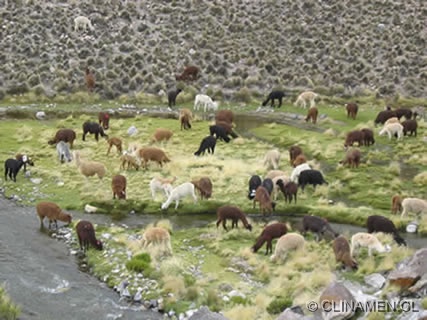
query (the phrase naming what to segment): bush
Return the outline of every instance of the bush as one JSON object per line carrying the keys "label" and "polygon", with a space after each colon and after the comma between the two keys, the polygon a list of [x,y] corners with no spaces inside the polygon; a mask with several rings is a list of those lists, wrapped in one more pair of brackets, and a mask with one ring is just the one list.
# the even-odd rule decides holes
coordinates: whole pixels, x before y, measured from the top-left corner
{"label": "bush", "polygon": [[291,307],[293,302],[291,298],[287,297],[277,297],[268,305],[267,310],[270,314],[279,314],[285,310],[286,308]]}
{"label": "bush", "polygon": [[13,303],[11,302],[9,297],[4,289],[0,287],[0,319],[10,320],[14,320],[17,319],[20,313],[20,308]]}
{"label": "bush", "polygon": [[126,262],[126,267],[128,270],[143,273],[147,278],[153,271],[153,269],[150,264],[151,264],[151,258],[149,254],[145,253],[142,253],[135,256],[130,260]]}

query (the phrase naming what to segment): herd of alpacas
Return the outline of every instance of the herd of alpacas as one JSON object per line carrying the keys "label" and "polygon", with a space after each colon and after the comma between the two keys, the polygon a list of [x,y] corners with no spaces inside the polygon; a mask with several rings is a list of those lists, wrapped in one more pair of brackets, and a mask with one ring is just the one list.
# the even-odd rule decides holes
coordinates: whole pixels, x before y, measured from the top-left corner
{"label": "herd of alpacas", "polygon": [[[398,245],[406,245],[405,240],[401,237],[392,221],[384,216],[374,215],[367,218],[367,232],[360,232],[353,235],[348,239],[334,230],[325,218],[306,215],[301,219],[302,226],[300,232],[290,232],[289,223],[276,222],[266,225],[251,249],[255,253],[266,243],[266,255],[271,253],[271,261],[284,260],[289,251],[304,250],[307,232],[313,233],[317,241],[327,236],[333,239],[332,248],[335,254],[336,261],[351,269],[357,268],[357,258],[360,247],[367,247],[369,257],[373,251],[380,253],[390,252],[391,248],[387,245],[383,245],[374,233],[381,232],[391,234]],[[294,145],[289,148],[289,163],[293,169],[290,175],[279,169],[281,154],[280,150],[274,149],[267,152],[264,157],[264,166],[270,171],[263,177],[256,175],[251,176],[248,182],[248,199],[253,201],[253,208],[259,203],[259,211],[266,217],[275,210],[278,195],[281,191],[286,202],[296,203],[298,190],[302,192],[309,185],[314,186],[328,184],[322,172],[311,167],[301,147]],[[149,162],[156,162],[160,167],[171,161],[165,151],[152,145],[142,146],[131,143],[126,151],[120,138],[107,136],[111,115],[105,112],[99,112],[98,121],[86,121],[82,126],[83,131],[82,140],[86,141],[86,134],[93,134],[97,142],[103,136],[108,142],[107,156],[114,148],[120,156],[120,170],[126,170],[143,168],[147,171]],[[167,210],[171,203],[175,202],[175,210],[184,198],[191,197],[195,203],[198,201],[196,191],[202,199],[209,199],[212,195],[213,186],[210,177],[205,177],[175,185],[176,177],[167,178],[153,177],[148,185],[154,200],[158,191],[164,194],[165,201],[161,205],[161,210]],[[215,111],[215,123],[209,126],[209,135],[202,138],[199,149],[194,152],[194,156],[203,156],[205,152],[214,154],[217,141],[227,143],[238,136],[234,130],[234,113],[229,110],[217,110],[219,105],[206,95],[199,94],[195,97],[194,110],[203,107],[204,111]],[[101,180],[106,174],[106,167],[100,162],[82,159],[78,151],[70,152],[77,135],[74,130],[65,128],[57,131],[55,135],[48,143],[56,146],[58,160],[62,163],[74,160],[80,173],[86,177],[96,176]],[[387,109],[379,113],[374,122],[385,126],[379,131],[379,135],[387,134],[390,140],[394,137],[400,139],[407,134],[416,136],[417,123],[416,116],[410,109]],[[231,228],[238,228],[239,220],[248,231],[252,231],[252,227],[246,215],[239,207],[229,204],[217,208],[217,228],[221,225],[227,231],[227,220],[231,220]],[[59,221],[70,223],[73,217],[64,211],[55,203],[44,201],[37,204],[36,211],[40,221],[40,227],[44,228],[44,218],[49,219],[49,229]],[[410,213],[427,214],[427,201],[415,198],[403,198],[396,194],[392,199],[392,213],[402,212],[402,217]],[[104,245],[96,238],[95,229],[90,221],[82,220],[75,226],[81,250],[86,250],[91,246],[101,251]],[[159,227],[153,227],[146,229],[142,239],[142,247],[161,245],[172,255],[171,236],[167,230]],[[375,144],[374,132],[369,128],[347,132],[343,147],[348,148],[357,143],[358,147]],[[16,182],[16,177],[21,167],[34,164],[30,157],[18,153],[15,159],[6,159],[5,164],[5,181],[8,177]],[[308,91],[299,95],[295,103],[305,108],[310,103],[310,108],[306,119],[316,123],[318,111],[315,105],[316,93]],[[126,177],[119,174],[112,177],[111,184],[113,199],[126,200]],[[360,150],[354,148],[348,150],[341,163],[352,168],[358,168],[362,156]],[[179,119],[181,130],[190,130],[193,117],[192,110],[184,108],[180,110]],[[171,130],[157,127],[149,144],[170,140],[173,135]],[[270,102],[272,108],[276,99],[280,108],[286,93],[282,91],[272,91],[261,105],[265,106]],[[349,103],[345,105],[348,118],[356,119],[358,111],[357,103]],[[169,106],[174,106],[176,97],[182,90],[178,89],[168,95]],[[83,26],[82,22],[76,21],[76,28]],[[278,239],[274,251],[272,241]],[[185,74],[176,78],[183,78]],[[401,122],[402,117],[407,118]]]}

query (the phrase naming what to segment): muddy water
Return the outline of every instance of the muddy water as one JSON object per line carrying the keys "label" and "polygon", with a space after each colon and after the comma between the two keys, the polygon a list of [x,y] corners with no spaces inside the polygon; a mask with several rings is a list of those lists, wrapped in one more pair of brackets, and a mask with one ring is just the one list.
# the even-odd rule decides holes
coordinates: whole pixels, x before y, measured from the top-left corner
{"label": "muddy water", "polygon": [[56,240],[39,231],[39,222],[36,217],[34,208],[19,207],[4,198],[0,198],[0,284],[4,285],[12,300],[21,306],[22,312],[20,319],[38,319],[42,320],[57,319],[67,320],[84,319],[163,319],[159,313],[138,310],[136,307],[130,308],[124,303],[120,302],[118,294],[93,277],[78,270],[75,256],[70,256],[65,243]]}

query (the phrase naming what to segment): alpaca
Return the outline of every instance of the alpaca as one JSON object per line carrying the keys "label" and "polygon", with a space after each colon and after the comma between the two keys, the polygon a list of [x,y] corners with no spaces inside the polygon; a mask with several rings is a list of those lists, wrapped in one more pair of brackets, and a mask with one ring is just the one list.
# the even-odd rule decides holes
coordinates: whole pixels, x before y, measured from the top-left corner
{"label": "alpaca", "polygon": [[88,133],[91,134],[95,134],[95,139],[98,143],[99,139],[99,135],[100,135],[106,139],[108,139],[108,135],[104,133],[103,127],[96,122],[87,121],[83,123],[82,127],[83,129],[83,133],[82,140],[85,141],[85,138]]}
{"label": "alpaca", "polygon": [[351,239],[351,256],[354,257],[359,247],[367,247],[368,249],[368,256],[371,257],[372,255],[372,251],[374,250],[380,253],[390,252],[391,248],[387,245],[384,246],[378,239],[374,234],[373,234],[361,232],[354,234]]}
{"label": "alpaca", "polygon": [[271,106],[273,109],[275,105],[274,101],[277,100],[278,100],[278,104],[277,108],[280,108],[282,104],[282,100],[285,95],[286,97],[286,93],[284,91],[280,90],[275,90],[271,92],[270,92],[266,100],[262,102],[262,106],[266,106],[269,101],[271,101]]}
{"label": "alpaca", "polygon": [[398,123],[390,123],[386,125],[385,125],[379,133],[379,137],[385,134],[387,134],[389,139],[390,141],[392,137],[393,136],[397,135],[397,139],[401,139],[403,136],[403,128],[402,124]]}
{"label": "alpaca", "polygon": [[313,185],[315,189],[316,185],[320,185],[324,184],[328,185],[328,183],[324,178],[321,172],[317,170],[309,169],[311,170],[305,170],[301,172],[298,178],[298,184],[301,188],[302,192],[304,191],[305,186],[309,184]]}
{"label": "alpaca", "polygon": [[278,170],[281,155],[280,151],[276,149],[272,149],[274,150],[270,150],[265,154],[264,161],[264,166],[267,166],[267,169],[271,168],[271,167],[276,170],[277,168]]}
{"label": "alpaca", "polygon": [[260,176],[256,175],[252,175],[249,181],[249,189],[248,198],[249,200],[253,200],[255,196],[256,192],[256,189],[262,184],[262,180]]}
{"label": "alpaca", "polygon": [[255,210],[256,202],[259,202],[260,211],[261,211],[263,215],[268,214],[266,213],[271,214],[273,210],[274,211],[276,204],[276,203],[271,200],[270,195],[267,189],[261,185],[256,190],[255,196],[253,200],[253,207]]}
{"label": "alpaca", "polygon": [[299,250],[303,250],[305,245],[305,241],[304,237],[297,233],[287,233],[281,236],[277,242],[274,253],[270,258],[272,262],[279,260],[284,261],[286,258],[288,252],[292,250],[294,251]]}
{"label": "alpaca", "polygon": [[238,225],[238,220],[241,220],[245,228],[249,230],[250,231],[252,231],[252,227],[251,224],[249,224],[245,215],[241,209],[235,206],[230,205],[226,205],[219,207],[217,210],[217,215],[218,219],[216,223],[217,229],[221,222],[222,222],[223,227],[227,232],[228,230],[226,226],[226,220],[228,219],[232,220],[232,228],[236,227],[237,229]]}
{"label": "alpaca", "polygon": [[296,205],[297,200],[297,196],[298,186],[297,184],[291,181],[286,183],[286,185],[282,180],[278,180],[277,183],[285,198],[285,202],[288,202],[288,200],[290,205],[292,201],[293,198],[294,200]]}
{"label": "alpaca", "polygon": [[182,90],[181,88],[177,88],[177,89],[169,91],[168,94],[168,106],[171,108],[176,105],[176,99],[179,93],[183,91]]}
{"label": "alpaca", "polygon": [[350,168],[356,168],[359,166],[361,158],[361,154],[360,150],[356,149],[352,149],[347,151],[346,155],[344,160],[340,161],[340,165],[341,164],[345,165],[348,164]]}
{"label": "alpaca", "polygon": [[318,109],[315,107],[310,107],[310,109],[309,109],[306,117],[305,120],[307,123],[310,119],[313,124],[316,124],[318,115]]}
{"label": "alpaca", "polygon": [[206,150],[207,150],[208,153],[214,154],[216,143],[216,139],[212,136],[211,135],[206,137],[202,139],[199,149],[193,154],[196,156],[204,155]]}
{"label": "alpaca", "polygon": [[197,198],[195,194],[195,188],[193,184],[189,182],[186,182],[174,188],[171,192],[167,200],[161,205],[161,209],[163,210],[167,209],[172,201],[175,201],[176,205],[175,206],[175,211],[178,207],[179,203],[179,201],[187,196],[192,196],[193,199],[195,204],[197,202]]}
{"label": "alpaca", "polygon": [[198,94],[195,96],[194,109],[194,110],[198,110],[200,106],[203,106],[205,113],[207,110],[211,110],[216,111],[218,108],[218,104],[212,100],[209,96],[202,94]]}
{"label": "alpaca", "polygon": [[306,107],[306,103],[309,102],[310,102],[310,107],[314,107],[315,103],[315,100],[318,96],[319,95],[311,91],[307,91],[300,94],[294,104],[296,106],[300,105],[301,106],[305,109]]}
{"label": "alpaca", "polygon": [[94,31],[94,28],[91,22],[87,17],[83,16],[79,16],[74,19],[74,30],[75,32],[79,30],[79,29],[83,29],[86,32],[88,27],[91,31]]}
{"label": "alpaca", "polygon": [[352,102],[345,104],[346,109],[347,113],[347,118],[353,118],[351,119],[355,120],[357,115],[358,109],[358,105],[356,103]]}
{"label": "alpaca", "polygon": [[171,162],[170,161],[170,160],[164,152],[163,150],[153,147],[144,147],[138,150],[138,155],[140,159],[142,159],[144,164],[144,168],[147,169],[148,167],[148,161],[152,161],[156,162],[161,166],[159,167],[163,167],[163,163]]}
{"label": "alpaca", "polygon": [[103,245],[101,241],[97,239],[96,240],[94,225],[90,222],[85,220],[81,220],[77,223],[76,227],[76,231],[78,238],[80,249],[84,251],[85,252],[89,249],[89,245],[92,245],[95,249],[99,250],[103,250]]}
{"label": "alpaca", "polygon": [[121,175],[115,175],[112,179],[112,183],[113,199],[116,199],[116,195],[118,199],[126,199],[126,187],[127,181],[125,176]]}
{"label": "alpaca", "polygon": [[292,166],[294,161],[298,155],[303,154],[303,153],[302,149],[298,146],[296,146],[294,145],[289,148],[290,163]]}
{"label": "alpaca", "polygon": [[147,228],[142,237],[141,245],[143,248],[147,248],[150,244],[154,246],[162,246],[165,248],[166,252],[168,255],[172,255],[172,250],[169,231],[161,227],[150,227],[148,228]]}
{"label": "alpaca", "polygon": [[112,137],[107,140],[107,142],[109,146],[107,151],[107,155],[109,155],[110,151],[114,144],[118,153],[121,154],[122,154],[122,140],[116,137]]}
{"label": "alpaca", "polygon": [[254,253],[256,253],[262,246],[265,242],[267,242],[266,251],[265,255],[268,255],[269,252],[272,253],[272,240],[276,238],[280,238],[283,235],[287,233],[288,229],[287,225],[285,223],[281,223],[277,222],[279,223],[273,223],[269,225],[266,226],[263,230],[261,234],[257,239],[255,244],[251,248]]}
{"label": "alpaca", "polygon": [[341,235],[334,239],[333,244],[333,250],[335,255],[336,261],[336,262],[340,262],[346,267],[348,267],[352,269],[357,269],[358,265],[351,255],[351,251],[350,246],[348,240],[343,236]]}
{"label": "alpaca", "polygon": [[368,233],[379,232],[387,233],[392,235],[394,239],[399,245],[403,245],[406,246],[406,242],[399,234],[393,222],[389,219],[383,216],[377,215],[372,215],[367,218],[366,226],[367,224],[367,229]]}
{"label": "alpaca", "polygon": [[55,145],[60,141],[62,141],[70,143],[70,148],[72,149],[73,147],[73,143],[76,138],[76,134],[74,130],[70,129],[61,129],[57,131],[54,138],[48,141],[48,144],[51,145]]}
{"label": "alpaca", "polygon": [[417,214],[418,214],[422,213],[427,214],[427,201],[422,199],[416,198],[405,198],[401,203],[402,208],[402,212],[401,217],[402,218],[410,212]]}
{"label": "alpaca", "polygon": [[304,215],[302,221],[302,231],[304,235],[305,235],[307,231],[309,231],[315,233],[316,241],[320,241],[320,236],[324,236],[327,232],[331,237],[335,238],[339,236],[339,234],[333,230],[328,221],[324,218],[323,218],[316,216]]}
{"label": "alpaca", "polygon": [[169,141],[173,135],[174,134],[172,130],[161,128],[157,128],[154,133],[151,139],[151,143],[153,143],[165,141]]}
{"label": "alpaca", "polygon": [[85,80],[86,86],[89,92],[93,92],[95,87],[95,77],[93,72],[87,67],[85,71]]}
{"label": "alpaca", "polygon": [[200,194],[201,199],[209,199],[212,195],[212,182],[210,178],[208,177],[203,177],[197,180],[193,180],[192,182],[197,190],[201,193]]}
{"label": "alpaca", "polygon": [[110,116],[108,112],[99,112],[98,117],[98,121],[101,126],[102,124],[102,126],[104,130],[108,130],[109,128],[109,124]]}
{"label": "alpaca", "polygon": [[72,161],[72,157],[68,143],[66,143],[63,141],[59,141],[56,146],[56,148],[59,160],[62,163],[67,162],[65,161],[70,162]]}
{"label": "alpaca", "polygon": [[294,168],[290,176],[290,181],[292,181],[296,183],[298,183],[299,176],[302,171],[306,170],[310,170],[312,169],[310,165],[307,163],[302,163]]}
{"label": "alpaca", "polygon": [[80,155],[78,151],[74,152],[74,157],[76,161],[76,165],[79,169],[80,171],[86,178],[92,176],[97,175],[99,179],[101,179],[105,176],[106,172],[106,168],[105,167],[102,163],[93,161],[84,161],[80,159]]}
{"label": "alpaca", "polygon": [[66,213],[55,203],[51,202],[44,201],[40,202],[36,205],[36,211],[38,216],[40,220],[40,228],[43,229],[44,227],[43,221],[46,216],[49,220],[49,229],[51,229],[52,221],[55,225],[56,229],[58,229],[57,220],[65,222],[69,224],[72,220],[72,216],[70,214]]}
{"label": "alpaca", "polygon": [[166,197],[169,197],[171,192],[172,192],[173,188],[172,184],[176,181],[176,177],[170,178],[172,179],[168,179],[157,177],[153,177],[149,184],[149,185],[151,192],[152,198],[154,201],[156,194],[156,193],[159,189],[165,193]]}
{"label": "alpaca", "polygon": [[197,79],[199,76],[200,69],[196,66],[186,66],[181,75],[176,75],[176,80],[179,81],[186,81],[197,80]]}
{"label": "alpaca", "polygon": [[402,210],[402,206],[401,204],[402,200],[400,196],[398,195],[393,195],[391,201],[392,205],[391,206],[391,213],[394,214],[400,213]]}

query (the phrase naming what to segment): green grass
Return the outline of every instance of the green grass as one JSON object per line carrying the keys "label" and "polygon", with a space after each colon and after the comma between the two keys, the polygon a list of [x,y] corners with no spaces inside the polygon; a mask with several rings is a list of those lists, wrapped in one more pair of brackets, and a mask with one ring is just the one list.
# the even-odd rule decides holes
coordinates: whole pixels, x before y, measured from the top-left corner
{"label": "green grass", "polygon": [[18,319],[19,316],[21,312],[20,307],[12,302],[6,291],[3,287],[0,287],[0,319],[9,320],[13,320]]}

